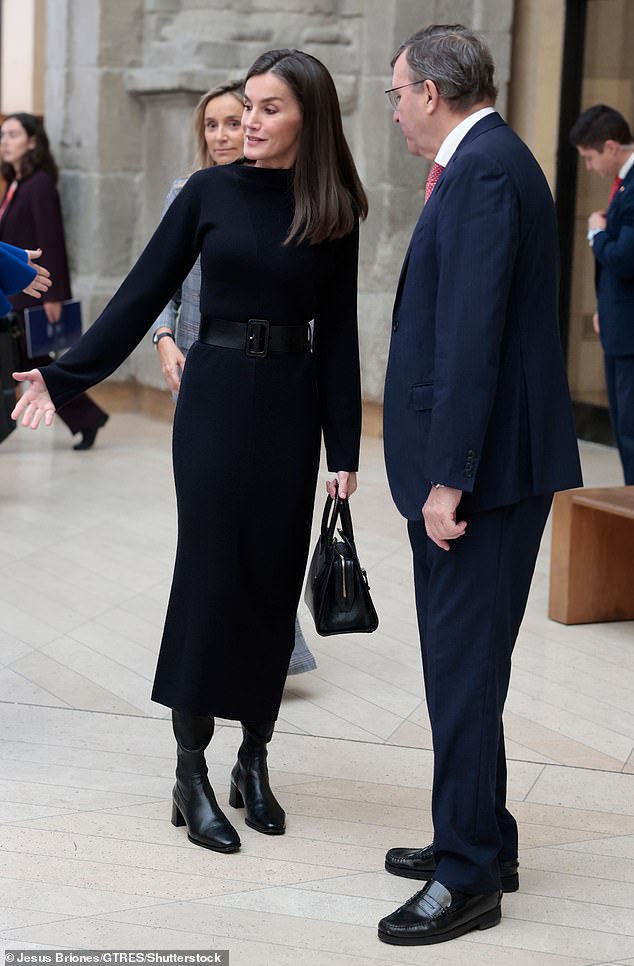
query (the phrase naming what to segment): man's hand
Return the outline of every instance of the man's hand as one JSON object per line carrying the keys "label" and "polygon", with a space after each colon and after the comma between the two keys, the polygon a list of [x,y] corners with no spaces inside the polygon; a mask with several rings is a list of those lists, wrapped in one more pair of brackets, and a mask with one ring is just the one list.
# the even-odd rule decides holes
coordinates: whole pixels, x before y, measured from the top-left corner
{"label": "man's hand", "polygon": [[600,336],[600,327],[599,316],[598,311],[595,311],[592,317],[593,328],[596,334]]}
{"label": "man's hand", "polygon": [[41,293],[45,293],[51,286],[50,274],[48,270],[35,262],[35,259],[40,257],[42,253],[41,249],[35,250],[26,250],[28,257],[28,264],[37,271],[37,274],[27,287],[21,291],[37,299],[41,298]]}
{"label": "man's hand", "polygon": [[592,229],[605,230],[607,222],[606,219],[606,211],[604,210],[594,212],[589,216],[588,223],[588,229]]}
{"label": "man's hand", "polygon": [[438,488],[432,487],[426,502],[422,508],[422,512],[428,537],[440,548],[447,551],[451,548],[447,541],[456,539],[464,535],[467,525],[466,521],[456,522],[456,511],[462,496],[462,490],[443,486]]}

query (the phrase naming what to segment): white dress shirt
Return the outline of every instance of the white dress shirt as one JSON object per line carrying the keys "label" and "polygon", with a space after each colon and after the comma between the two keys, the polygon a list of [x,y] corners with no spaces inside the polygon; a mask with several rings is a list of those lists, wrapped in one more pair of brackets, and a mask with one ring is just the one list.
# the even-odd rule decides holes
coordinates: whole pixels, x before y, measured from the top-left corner
{"label": "white dress shirt", "polygon": [[435,158],[435,162],[443,167],[446,167],[457,148],[470,129],[484,117],[495,112],[494,108],[490,106],[481,109],[466,117],[446,136],[441,145]]}

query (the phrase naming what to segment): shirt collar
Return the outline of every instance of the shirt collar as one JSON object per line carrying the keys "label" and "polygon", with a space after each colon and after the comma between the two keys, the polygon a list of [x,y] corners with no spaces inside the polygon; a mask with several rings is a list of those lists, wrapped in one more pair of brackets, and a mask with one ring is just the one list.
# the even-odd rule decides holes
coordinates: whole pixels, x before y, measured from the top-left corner
{"label": "shirt collar", "polygon": [[443,167],[446,167],[457,148],[470,129],[484,117],[495,112],[494,108],[490,106],[477,111],[463,119],[446,137],[442,143],[435,158],[435,162]]}
{"label": "shirt collar", "polygon": [[628,158],[619,170],[618,174],[619,178],[624,179],[634,165],[634,151],[632,151]]}

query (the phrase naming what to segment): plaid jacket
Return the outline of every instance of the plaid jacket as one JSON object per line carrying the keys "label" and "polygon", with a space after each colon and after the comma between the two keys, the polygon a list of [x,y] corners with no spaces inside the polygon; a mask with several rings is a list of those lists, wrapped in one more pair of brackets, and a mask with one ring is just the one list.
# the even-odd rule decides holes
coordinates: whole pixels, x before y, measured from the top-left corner
{"label": "plaid jacket", "polygon": [[[169,327],[174,334],[177,345],[185,355],[193,343],[197,340],[200,322],[200,310],[199,306],[201,282],[201,266],[199,257],[196,261],[191,271],[158,318],[152,329],[152,334],[160,327]],[[166,197],[163,213],[168,209],[185,183],[187,179],[181,178],[174,181]]]}

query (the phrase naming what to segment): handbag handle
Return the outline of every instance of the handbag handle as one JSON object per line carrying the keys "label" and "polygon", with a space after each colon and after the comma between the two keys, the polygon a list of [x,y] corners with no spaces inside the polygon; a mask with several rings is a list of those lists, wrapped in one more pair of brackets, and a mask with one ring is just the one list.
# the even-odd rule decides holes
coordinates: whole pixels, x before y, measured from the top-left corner
{"label": "handbag handle", "polygon": [[351,513],[349,503],[349,499],[339,500],[339,517],[341,524],[341,528],[340,533],[350,541],[354,546],[354,537]]}
{"label": "handbag handle", "polygon": [[326,501],[322,517],[321,528],[321,539],[329,544],[333,541],[337,520],[339,519],[341,523],[341,533],[345,536],[354,544],[354,538],[351,514],[348,499],[340,499],[338,491],[334,499],[328,495]]}
{"label": "handbag handle", "polygon": [[337,494],[333,500],[328,494],[325,504],[321,524],[321,538],[322,542],[332,543],[337,520],[339,515],[340,500]]}

